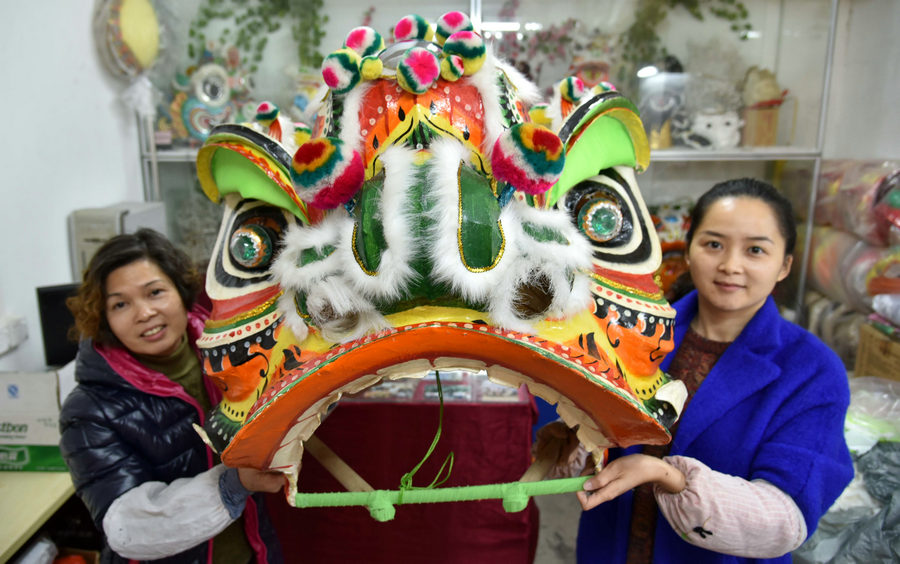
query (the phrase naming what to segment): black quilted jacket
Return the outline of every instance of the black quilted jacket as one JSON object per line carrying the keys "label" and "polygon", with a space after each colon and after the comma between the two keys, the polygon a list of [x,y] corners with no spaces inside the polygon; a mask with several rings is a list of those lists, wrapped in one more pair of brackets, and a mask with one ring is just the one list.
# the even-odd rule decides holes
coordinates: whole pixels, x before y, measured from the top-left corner
{"label": "black quilted jacket", "polygon": [[[177,478],[193,476],[209,469],[212,464],[211,453],[191,426],[200,422],[200,410],[184,399],[167,394],[166,386],[174,384],[157,373],[161,381],[144,391],[127,381],[115,371],[107,360],[96,351],[92,343],[85,341],[80,346],[76,364],[77,386],[65,400],[60,416],[61,450],[73,479],[77,494],[84,502],[98,528],[102,533],[102,520],[111,503],[122,494],[147,481],[171,482]],[[281,562],[281,552],[273,529],[262,504],[262,496],[258,494],[248,500],[247,511],[256,510],[259,515],[259,531],[247,530],[248,538],[266,543],[269,562]],[[209,543],[205,542],[179,555],[153,562],[207,563]],[[106,547],[103,552],[102,562],[128,562]]]}

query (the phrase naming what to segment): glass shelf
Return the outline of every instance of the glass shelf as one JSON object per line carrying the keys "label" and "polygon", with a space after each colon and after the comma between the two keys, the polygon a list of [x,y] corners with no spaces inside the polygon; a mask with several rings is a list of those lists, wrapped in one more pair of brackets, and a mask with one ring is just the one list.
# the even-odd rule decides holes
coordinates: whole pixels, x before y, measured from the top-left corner
{"label": "glass shelf", "polygon": [[[195,148],[188,148],[174,148],[170,149],[162,148],[157,149],[156,154],[156,158],[158,162],[195,162],[198,150]],[[141,156],[146,159],[153,158],[149,151],[144,151]]]}
{"label": "glass shelf", "polygon": [[[651,151],[651,162],[704,161],[760,161],[793,160],[809,160],[819,157],[819,151],[814,148],[804,147],[775,146],[769,147],[738,148],[731,150],[710,151],[698,149],[663,149]],[[194,162],[197,155],[197,149],[191,148],[175,148],[171,149],[159,148],[156,153],[157,162]],[[146,150],[142,156],[148,159],[153,156]]]}
{"label": "glass shelf", "polygon": [[711,151],[700,149],[691,149],[681,148],[652,150],[651,155],[651,162],[658,161],[759,161],[792,160],[808,160],[817,158],[820,154],[819,150],[813,147],[771,146],[773,147],[740,147],[735,149]]}

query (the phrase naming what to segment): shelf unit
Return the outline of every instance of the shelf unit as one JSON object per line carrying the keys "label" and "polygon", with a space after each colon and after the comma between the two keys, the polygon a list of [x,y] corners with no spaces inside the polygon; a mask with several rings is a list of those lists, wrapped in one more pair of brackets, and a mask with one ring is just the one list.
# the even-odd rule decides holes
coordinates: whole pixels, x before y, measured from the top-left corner
{"label": "shelf unit", "polygon": [[[739,175],[750,166],[753,175],[770,176],[776,162],[809,165],[807,185],[790,187],[802,193],[792,200],[806,204],[800,207],[800,220],[806,224],[799,261],[795,261],[796,298],[792,307],[798,322],[803,323],[803,302],[817,180],[820,171],[838,11],[838,0],[830,0],[827,16],[821,2],[810,0],[744,0],[752,15],[756,9],[763,15],[758,23],[764,31],[776,28],[778,43],[758,46],[754,54],[773,66],[781,82],[794,76],[781,77],[781,70],[788,74],[799,68],[816,68],[815,61],[793,61],[794,49],[781,45],[781,38],[786,37],[795,42],[803,41],[804,26],[818,26],[826,34],[821,71],[813,80],[799,80],[802,89],[809,97],[810,111],[806,111],[801,122],[807,124],[801,144],[764,147],[743,147],[719,151],[678,148],[651,151],[650,182],[640,182],[647,203],[658,203],[671,193],[673,185],[696,195],[712,184],[697,171],[713,172],[721,180]],[[170,182],[192,184],[196,182],[195,160],[196,148],[157,149],[153,143],[152,120],[139,120],[144,196],[147,201],[167,200],[167,194],[171,192]],[[542,0],[522,0],[518,5],[524,19],[519,29],[552,23],[550,17],[562,18],[571,13],[592,26],[590,19],[604,17],[622,22],[636,5],[636,0],[576,0],[549,14]],[[507,3],[470,0],[468,8],[471,19],[479,26],[507,17],[500,27],[514,28],[517,22],[509,21]],[[412,3],[379,10],[398,12],[393,20],[391,14],[380,13],[379,21],[395,21],[407,13],[428,11],[427,17],[434,17],[448,10],[466,10],[457,2],[439,2],[430,4]],[[331,21],[347,22],[358,16],[355,4],[346,0],[329,3]],[[325,52],[330,45],[339,45],[346,30],[331,23],[322,45]],[[797,29],[785,29],[785,20],[790,17],[799,24]],[[675,178],[666,178],[667,169],[688,169],[693,172],[676,171]],[[563,67],[555,69],[561,78],[570,73]],[[687,33],[669,30],[669,36],[692,35]],[[704,25],[682,18],[682,25]],[[691,187],[691,180],[705,182]],[[813,17],[807,17],[806,11],[813,12]],[[767,178],[777,184],[778,179]]]}

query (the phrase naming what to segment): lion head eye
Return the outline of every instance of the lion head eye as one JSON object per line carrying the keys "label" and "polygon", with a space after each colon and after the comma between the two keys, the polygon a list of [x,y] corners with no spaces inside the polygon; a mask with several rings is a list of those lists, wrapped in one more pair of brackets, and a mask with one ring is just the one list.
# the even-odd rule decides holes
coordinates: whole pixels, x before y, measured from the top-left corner
{"label": "lion head eye", "polygon": [[233,232],[229,245],[229,251],[234,262],[248,269],[254,269],[267,268],[272,259],[274,244],[269,230],[259,224],[249,224],[240,227]]}
{"label": "lion head eye", "polygon": [[556,205],[568,213],[572,221],[589,240],[593,248],[593,261],[596,268],[625,272],[632,274],[654,272],[661,260],[653,221],[639,192],[633,168],[618,166],[602,170],[597,174],[574,185]]}
{"label": "lion head eye", "polygon": [[600,196],[582,206],[578,213],[577,222],[581,230],[592,240],[599,243],[610,241],[620,234],[623,228],[624,218],[620,205],[613,200]]}
{"label": "lion head eye", "polygon": [[631,237],[634,221],[633,214],[622,194],[598,176],[581,182],[568,192],[563,203],[576,226],[597,246],[608,249],[616,247],[628,241]]}
{"label": "lion head eye", "polygon": [[289,226],[300,221],[288,211],[258,200],[242,199],[236,194],[227,194],[225,200],[226,205],[219,236],[216,241],[208,268],[207,288],[214,284],[222,288],[237,288],[250,292],[271,286],[270,270],[275,262],[284,236]]}

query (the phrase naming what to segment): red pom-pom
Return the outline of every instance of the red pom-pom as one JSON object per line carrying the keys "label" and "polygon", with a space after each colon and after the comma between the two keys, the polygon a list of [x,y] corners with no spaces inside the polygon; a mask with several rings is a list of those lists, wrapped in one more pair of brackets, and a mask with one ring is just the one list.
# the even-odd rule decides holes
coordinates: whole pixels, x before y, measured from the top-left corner
{"label": "red pom-pom", "polygon": [[363,184],[365,171],[361,156],[358,151],[354,151],[350,161],[340,175],[334,178],[333,183],[328,187],[321,190],[312,200],[311,205],[321,209],[332,209],[344,204],[353,197]]}

